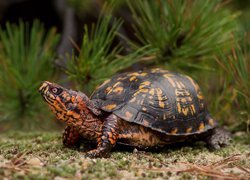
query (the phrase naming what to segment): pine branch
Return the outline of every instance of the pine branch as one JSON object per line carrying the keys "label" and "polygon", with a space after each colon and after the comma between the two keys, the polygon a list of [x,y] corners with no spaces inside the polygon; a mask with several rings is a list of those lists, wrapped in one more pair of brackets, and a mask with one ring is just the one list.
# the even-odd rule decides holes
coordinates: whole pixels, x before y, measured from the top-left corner
{"label": "pine branch", "polygon": [[[54,29],[51,29],[46,35],[45,30],[41,24],[35,21],[31,27],[27,24],[20,22],[19,25],[6,24],[6,30],[2,29],[0,31],[0,41],[1,45],[0,52],[0,111],[1,116],[0,121],[4,120],[11,121],[15,124],[21,126],[22,119],[26,118],[33,114],[40,111],[40,97],[37,90],[42,80],[51,79],[54,71],[52,59],[55,55],[54,51],[59,38]],[[34,124],[34,122],[29,122],[28,124]]]}
{"label": "pine branch", "polygon": [[[121,27],[122,21],[114,18],[108,14],[104,16],[99,18],[98,22],[90,27],[84,26],[84,34],[82,42],[81,49],[80,53],[78,57],[72,57],[70,60],[69,58],[66,72],[71,80],[74,80],[78,87],[80,89],[86,92],[91,92],[96,85],[108,78],[112,75],[125,68],[130,66],[134,63],[138,61],[142,57],[153,50],[147,51],[148,47],[147,46],[140,48],[136,51],[126,56],[121,56],[120,54],[124,48],[120,43],[114,44],[117,33]],[[112,20],[112,27],[110,25]]]}
{"label": "pine branch", "polygon": [[136,1],[128,0],[128,4],[133,15],[135,23],[134,24],[134,29],[139,42],[140,43],[133,42],[136,49],[142,45],[150,45],[158,50],[156,61],[156,64],[170,64],[173,66],[181,67],[182,66],[186,67],[190,65],[194,67],[199,66],[200,60],[203,59],[209,59],[215,55],[218,55],[218,49],[222,49],[224,52],[229,50],[231,33],[236,29],[236,24],[235,19],[238,15],[238,13],[231,13],[228,9],[221,7],[220,0],[209,0],[201,1],[197,0],[191,1],[181,0],[177,1],[165,0],[152,1],[148,0],[142,1],[144,0]]}

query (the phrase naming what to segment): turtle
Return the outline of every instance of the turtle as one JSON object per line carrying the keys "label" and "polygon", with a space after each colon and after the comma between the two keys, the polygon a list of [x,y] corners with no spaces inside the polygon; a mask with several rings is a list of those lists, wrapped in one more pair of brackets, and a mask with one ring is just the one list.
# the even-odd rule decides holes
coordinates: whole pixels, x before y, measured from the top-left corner
{"label": "turtle", "polygon": [[229,132],[218,126],[218,122],[209,112],[203,95],[197,83],[189,76],[174,72],[158,68],[153,69],[125,72],[115,75],[98,86],[89,97],[81,91],[76,91],[65,88],[55,83],[44,81],[40,86],[39,91],[55,115],[57,119],[66,122],[67,125],[63,134],[63,144],[67,147],[73,148],[78,147],[81,141],[85,140],[96,143],[96,148],[87,152],[86,156],[93,158],[109,157],[112,149],[116,144],[121,144],[126,145],[140,149],[158,148],[167,145],[182,142],[203,141],[207,143],[208,147],[216,150],[230,143],[231,137]]}

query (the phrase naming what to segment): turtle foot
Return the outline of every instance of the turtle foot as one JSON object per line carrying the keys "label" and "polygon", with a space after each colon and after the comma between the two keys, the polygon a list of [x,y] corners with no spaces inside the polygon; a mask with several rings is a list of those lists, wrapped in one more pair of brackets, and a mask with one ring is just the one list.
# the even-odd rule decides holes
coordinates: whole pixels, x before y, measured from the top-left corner
{"label": "turtle foot", "polygon": [[213,150],[217,150],[220,149],[220,148],[230,144],[231,139],[232,141],[231,134],[231,133],[222,128],[215,128],[210,136],[208,137],[207,142],[209,149]]}

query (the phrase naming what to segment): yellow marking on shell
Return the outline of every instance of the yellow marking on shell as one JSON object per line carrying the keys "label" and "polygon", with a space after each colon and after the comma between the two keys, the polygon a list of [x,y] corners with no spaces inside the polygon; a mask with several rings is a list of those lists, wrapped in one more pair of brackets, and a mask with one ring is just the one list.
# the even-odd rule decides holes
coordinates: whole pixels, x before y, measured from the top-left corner
{"label": "yellow marking on shell", "polygon": [[121,82],[118,82],[114,84],[113,87],[113,88],[119,86],[117,85],[121,84]]}
{"label": "yellow marking on shell", "polygon": [[126,111],[125,114],[126,118],[131,119],[131,117],[134,115],[128,111]]}
{"label": "yellow marking on shell", "polygon": [[139,94],[140,93],[147,93],[148,91],[148,89],[140,89],[133,95],[135,96]]}
{"label": "yellow marking on shell", "polygon": [[161,101],[159,101],[159,107],[164,108],[165,106],[165,104]]}
{"label": "yellow marking on shell", "polygon": [[114,104],[110,104],[103,107],[103,108],[107,110],[112,110],[118,105]]}
{"label": "yellow marking on shell", "polygon": [[131,76],[133,77],[130,77],[129,81],[134,81],[136,78],[136,76]]}
{"label": "yellow marking on shell", "polygon": [[179,82],[177,80],[175,83],[177,87],[177,88],[182,89],[183,89],[183,88]]}
{"label": "yellow marking on shell", "polygon": [[135,73],[129,73],[128,76],[139,76],[139,73],[137,72],[133,72]]}
{"label": "yellow marking on shell", "polygon": [[107,87],[105,91],[108,95],[109,94],[112,88],[113,87]]}
{"label": "yellow marking on shell", "polygon": [[171,130],[170,134],[174,134],[173,135],[177,133],[178,131],[178,129],[177,128],[173,128],[175,129]]}
{"label": "yellow marking on shell", "polygon": [[[181,96],[190,96],[190,92],[184,89],[175,89],[175,94],[177,97]],[[187,98],[188,98],[189,97],[187,97]]]}
{"label": "yellow marking on shell", "polygon": [[136,101],[136,97],[134,97],[128,102],[135,102]]}
{"label": "yellow marking on shell", "polygon": [[201,93],[200,89],[198,85],[191,77],[187,76],[184,77],[188,78],[191,83],[194,87],[197,94],[197,96],[200,100],[204,99]]}
{"label": "yellow marking on shell", "polygon": [[102,87],[111,81],[109,80],[111,79],[108,79],[104,81],[98,88]]}
{"label": "yellow marking on shell", "polygon": [[139,87],[139,90],[145,88],[145,87],[150,85],[152,83],[148,81],[144,81],[146,82],[142,82]]}
{"label": "yellow marking on shell", "polygon": [[146,107],[142,107],[143,112],[144,111],[147,111],[147,108]]}
{"label": "yellow marking on shell", "polygon": [[191,111],[192,115],[196,113],[195,106],[193,104],[189,107],[191,107]]}
{"label": "yellow marking on shell", "polygon": [[112,91],[119,94],[121,94],[123,90],[123,87],[117,87]]}
{"label": "yellow marking on shell", "polygon": [[198,99],[203,100],[204,98],[200,92],[200,90],[197,94]]}
{"label": "yellow marking on shell", "polygon": [[148,86],[152,83],[149,81],[145,81],[140,84],[143,84],[144,86]]}
{"label": "yellow marking on shell", "polygon": [[140,76],[146,76],[148,74],[144,72],[145,73],[140,73]]}
{"label": "yellow marking on shell", "polygon": [[180,86],[183,88],[185,88],[185,86],[180,80],[179,82]]}
{"label": "yellow marking on shell", "polygon": [[208,122],[210,126],[214,126],[214,121],[211,117],[208,121]]}
{"label": "yellow marking on shell", "polygon": [[154,89],[150,89],[149,94],[153,96],[154,94],[155,89],[154,91]]}
{"label": "yellow marking on shell", "polygon": [[166,78],[173,87],[176,87],[174,80],[170,77],[172,75],[166,74],[162,75]]}
{"label": "yellow marking on shell", "polygon": [[150,71],[153,73],[159,72],[162,73],[167,73],[168,71],[163,69],[157,68],[155,68]]}
{"label": "yellow marking on shell", "polygon": [[156,69],[152,69],[151,72],[154,73],[159,71],[159,68],[154,68]]}
{"label": "yellow marking on shell", "polygon": [[187,102],[186,98],[176,98],[176,101],[180,102],[185,103]]}
{"label": "yellow marking on shell", "polygon": [[186,133],[190,133],[192,131],[192,127],[190,127],[186,129]]}
{"label": "yellow marking on shell", "polygon": [[182,112],[186,117],[189,111],[188,107],[184,107],[186,108],[182,108]]}
{"label": "yellow marking on shell", "polygon": [[198,130],[201,131],[203,131],[205,127],[203,122],[201,123],[200,124]]}
{"label": "yellow marking on shell", "polygon": [[162,95],[162,90],[159,88],[155,88],[157,96],[158,95]]}
{"label": "yellow marking on shell", "polygon": [[118,77],[117,79],[118,81],[126,79],[128,77],[124,76],[126,77]]}
{"label": "yellow marking on shell", "polygon": [[178,113],[181,113],[181,107],[180,103],[177,103],[177,107]]}

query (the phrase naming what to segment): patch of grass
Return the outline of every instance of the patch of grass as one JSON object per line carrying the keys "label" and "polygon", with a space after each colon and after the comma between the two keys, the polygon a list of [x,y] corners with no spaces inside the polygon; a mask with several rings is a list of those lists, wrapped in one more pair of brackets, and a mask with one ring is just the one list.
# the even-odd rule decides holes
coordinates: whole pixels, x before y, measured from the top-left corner
{"label": "patch of grass", "polygon": [[[122,151],[116,150],[112,153],[110,158],[104,159],[90,159],[84,157],[85,152],[70,149],[63,147],[60,132],[37,132],[33,133],[15,132],[10,132],[7,134],[2,134],[0,138],[0,177],[19,179],[42,179],[60,178],[98,179],[119,179],[123,178],[130,179],[137,179],[172,178],[179,179],[183,178],[188,179],[198,178],[205,179],[209,179],[210,175],[205,175],[204,172],[199,171],[194,167],[198,166],[204,169],[209,168],[214,164],[224,162],[223,166],[217,168],[219,172],[231,177],[249,177],[249,175],[237,168],[241,167],[249,170],[250,166],[250,144],[243,140],[250,138],[246,135],[241,135],[242,140],[236,135],[232,144],[218,151],[211,152],[205,147],[203,143],[197,143],[192,145],[175,147],[171,146],[155,151],[142,151],[136,150],[132,151]],[[193,171],[187,170],[193,167]]]}

